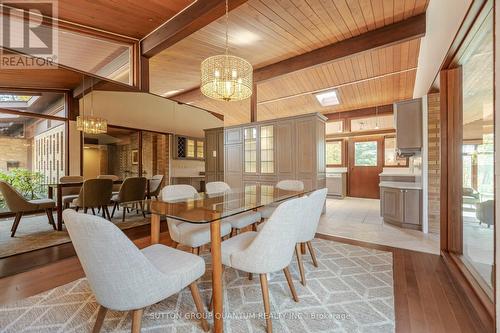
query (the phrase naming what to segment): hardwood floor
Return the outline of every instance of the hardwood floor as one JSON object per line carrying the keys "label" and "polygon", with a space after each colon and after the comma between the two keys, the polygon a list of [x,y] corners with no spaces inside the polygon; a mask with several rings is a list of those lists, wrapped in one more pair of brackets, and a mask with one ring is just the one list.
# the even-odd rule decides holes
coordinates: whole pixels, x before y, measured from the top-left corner
{"label": "hardwood floor", "polygon": [[[368,243],[331,236],[317,234],[318,238],[330,240],[392,252],[394,263],[394,284],[395,300],[396,332],[489,332],[494,330],[486,328],[475,316],[464,295],[460,293],[443,260],[440,256]],[[0,304],[6,303],[25,298],[70,282],[85,276],[75,255],[31,270],[0,279]],[[144,247],[150,244],[150,238],[146,236],[133,241],[139,247]],[[161,232],[160,242],[167,245],[173,244],[167,232]],[[165,231],[166,223],[162,222],[162,231]]]}

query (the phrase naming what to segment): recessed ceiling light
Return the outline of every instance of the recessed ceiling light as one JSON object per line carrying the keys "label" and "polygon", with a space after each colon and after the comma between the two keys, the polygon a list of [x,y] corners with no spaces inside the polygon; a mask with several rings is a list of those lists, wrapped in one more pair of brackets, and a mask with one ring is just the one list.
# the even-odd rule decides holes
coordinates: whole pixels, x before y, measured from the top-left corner
{"label": "recessed ceiling light", "polygon": [[337,105],[340,104],[336,90],[328,90],[330,91],[325,91],[315,94],[315,96],[320,104],[324,107],[329,106]]}

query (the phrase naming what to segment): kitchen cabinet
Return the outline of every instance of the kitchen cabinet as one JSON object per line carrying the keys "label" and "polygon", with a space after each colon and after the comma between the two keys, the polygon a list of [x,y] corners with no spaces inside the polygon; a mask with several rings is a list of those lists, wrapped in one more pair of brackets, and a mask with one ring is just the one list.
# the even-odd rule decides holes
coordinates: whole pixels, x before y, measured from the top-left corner
{"label": "kitchen cabinet", "polygon": [[421,150],[423,142],[422,123],[422,101],[421,98],[399,102],[394,104],[394,113],[396,129],[396,145],[401,154],[410,155]]}
{"label": "kitchen cabinet", "polygon": [[262,184],[275,185],[278,181],[288,179],[297,179],[303,181],[306,188],[326,188],[325,167],[325,117],[320,114],[310,114],[267,121],[262,121],[224,128],[225,135],[224,150],[224,180],[233,188],[241,187],[245,184]]}
{"label": "kitchen cabinet", "polygon": [[174,159],[183,159],[200,160],[204,160],[205,154],[204,144],[204,139],[175,135],[173,142],[173,153]]}
{"label": "kitchen cabinet", "polygon": [[415,229],[421,229],[421,211],[422,195],[421,190],[415,189],[394,188],[388,187],[380,187],[381,196],[380,194],[381,215],[386,222],[400,226]]}
{"label": "kitchen cabinet", "polygon": [[205,161],[205,178],[206,182],[223,181],[224,179],[224,127],[219,127],[221,128],[207,129],[205,131],[205,145],[204,149]]}
{"label": "kitchen cabinet", "polygon": [[338,197],[343,199],[346,195],[346,173],[340,173],[336,174],[328,174],[326,177],[326,185],[328,189],[328,195]]}

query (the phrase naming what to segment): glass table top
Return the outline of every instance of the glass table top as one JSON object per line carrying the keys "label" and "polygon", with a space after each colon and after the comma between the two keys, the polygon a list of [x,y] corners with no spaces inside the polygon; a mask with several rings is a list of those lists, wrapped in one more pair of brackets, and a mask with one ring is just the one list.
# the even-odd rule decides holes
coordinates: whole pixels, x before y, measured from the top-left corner
{"label": "glass table top", "polygon": [[314,190],[292,191],[279,189],[271,185],[250,185],[242,189],[235,189],[230,192],[208,195],[200,192],[196,198],[167,201],[153,199],[147,200],[147,205],[151,213],[162,215],[191,223],[208,223],[244,212],[253,210],[276,202],[280,202],[288,199],[304,195]]}

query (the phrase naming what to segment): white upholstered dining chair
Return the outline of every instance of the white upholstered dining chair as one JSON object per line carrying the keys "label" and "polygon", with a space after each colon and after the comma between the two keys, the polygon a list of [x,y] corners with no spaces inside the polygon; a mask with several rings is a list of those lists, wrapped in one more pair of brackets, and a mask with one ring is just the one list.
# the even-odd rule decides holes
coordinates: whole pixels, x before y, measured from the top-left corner
{"label": "white upholstered dining chair", "polygon": [[[304,184],[302,181],[298,180],[281,180],[283,181],[279,181],[276,185],[276,188],[283,190],[296,191],[303,191],[304,189]],[[259,210],[262,219],[266,219],[270,218],[270,217],[276,208],[276,207],[281,203],[277,202],[265,206]]]}
{"label": "white upholstered dining chair", "polygon": [[[174,242],[174,248],[179,244],[191,247],[193,253],[199,254],[201,246],[209,244],[211,240],[210,235],[210,224],[198,224],[185,222],[167,217],[168,230],[171,238]],[[198,193],[195,188],[189,185],[167,185],[162,189],[161,196],[161,200],[166,201],[176,201],[190,199],[195,199],[199,197]],[[221,223],[221,237],[229,235],[231,231],[231,224],[222,220]]]}
{"label": "white upholstered dining chair", "polygon": [[[242,213],[236,215],[225,218],[224,221],[230,223],[232,228],[231,235],[238,234],[240,230],[248,226],[253,225],[253,230],[255,231],[257,227],[257,223],[261,221],[261,216],[260,212],[256,211],[250,211]],[[217,182],[210,182],[206,184],[206,195],[213,195],[229,193],[231,189],[228,184],[224,182],[219,181]]]}
{"label": "white upholstered dining chair", "polygon": [[302,224],[302,227],[299,234],[296,249],[296,253],[301,280],[301,283],[305,286],[306,284],[304,266],[303,268],[301,244],[306,244],[312,259],[314,267],[318,267],[317,259],[311,242],[315,237],[327,195],[327,188],[323,188],[315,191],[307,197],[306,207],[307,214]]}
{"label": "white upholstered dining chair", "polygon": [[288,267],[291,262],[300,230],[303,226],[307,197],[289,200],[279,205],[259,232],[252,231],[243,233],[222,242],[221,248],[223,265],[242,271],[260,275],[260,280],[266,318],[267,332],[272,332],[272,322],[270,316],[270,307],[267,274],[278,271],[283,270],[293,297],[294,301],[299,302]]}
{"label": "white upholstered dining chair", "polygon": [[132,311],[132,333],[140,332],[141,321],[144,308],[163,300],[189,286],[200,318],[202,327],[206,331],[210,330],[208,324],[204,318],[204,309],[196,282],[205,272],[205,264],[202,258],[194,255],[159,244],[153,245],[140,250],[127,237],[119,228],[112,223],[100,217],[80,213],[67,209],[63,213],[65,223],[74,246],[91,288],[99,305],[99,308],[93,332],[100,332],[107,310],[124,311]]}

